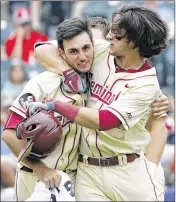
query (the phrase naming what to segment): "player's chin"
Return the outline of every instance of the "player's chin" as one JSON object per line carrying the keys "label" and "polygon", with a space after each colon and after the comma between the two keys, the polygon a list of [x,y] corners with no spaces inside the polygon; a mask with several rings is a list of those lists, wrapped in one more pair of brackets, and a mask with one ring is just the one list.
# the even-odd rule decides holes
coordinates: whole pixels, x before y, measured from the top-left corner
{"label": "player's chin", "polygon": [[85,73],[90,71],[91,67],[92,66],[86,66],[82,67],[78,67],[77,70],[81,73]]}
{"label": "player's chin", "polygon": [[115,56],[115,52],[111,49],[109,49],[109,54]]}

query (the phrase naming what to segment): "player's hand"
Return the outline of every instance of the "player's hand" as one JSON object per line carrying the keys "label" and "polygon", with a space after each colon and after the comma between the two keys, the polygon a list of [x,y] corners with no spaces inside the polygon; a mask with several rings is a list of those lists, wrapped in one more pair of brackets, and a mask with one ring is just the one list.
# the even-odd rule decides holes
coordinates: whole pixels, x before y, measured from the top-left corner
{"label": "player's hand", "polygon": [[35,112],[41,109],[48,111],[51,110],[53,111],[55,108],[54,102],[52,101],[50,102],[44,102],[46,103],[40,102],[33,102],[28,105],[28,108],[26,112],[26,116],[28,117],[32,116]]}
{"label": "player's hand", "polygon": [[154,116],[158,117],[169,111],[169,101],[167,97],[168,96],[163,95],[162,96],[154,101],[151,105],[152,112]]}
{"label": "player's hand", "polygon": [[88,85],[87,78],[86,74],[78,74],[74,69],[71,69],[67,70],[63,72],[63,76],[61,76],[61,80],[63,81],[63,87],[65,91],[72,93],[82,93],[87,92],[88,88]]}
{"label": "player's hand", "polygon": [[36,170],[35,171],[37,175],[41,181],[42,182],[49,188],[55,188],[53,187],[57,188],[60,184],[61,180],[61,177],[58,171],[57,170],[46,167],[41,167]]}

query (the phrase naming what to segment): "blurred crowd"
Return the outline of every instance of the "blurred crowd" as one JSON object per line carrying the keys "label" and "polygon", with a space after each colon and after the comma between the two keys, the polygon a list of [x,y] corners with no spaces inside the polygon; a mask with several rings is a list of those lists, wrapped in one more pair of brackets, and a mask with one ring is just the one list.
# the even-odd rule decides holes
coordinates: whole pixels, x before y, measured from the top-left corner
{"label": "blurred crowd", "polygon": [[[9,113],[8,109],[19,94],[28,80],[32,78],[37,74],[45,70],[35,59],[33,55],[33,45],[37,42],[51,40],[55,39],[55,31],[58,24],[64,20],[71,17],[85,17],[100,16],[106,18],[111,21],[111,17],[112,13],[117,7],[125,4],[129,4],[129,1],[1,1],[1,131],[3,130],[5,122]],[[170,103],[170,108],[166,122],[166,126],[168,130],[168,135],[167,142],[161,162],[164,169],[166,180],[166,190],[165,201],[174,201],[175,160],[174,157],[175,132],[174,123],[174,88],[175,84],[174,51],[174,46],[175,42],[174,37],[174,1],[144,1],[146,0],[141,1],[130,1],[130,3],[143,4],[159,13],[166,22],[169,27],[169,31],[170,43],[168,48],[159,56],[153,57],[150,61],[151,64],[156,67],[158,77],[161,88],[164,94],[168,96]],[[15,180],[16,159],[2,140],[1,143],[1,197],[2,201],[8,201],[14,193],[13,187]]]}

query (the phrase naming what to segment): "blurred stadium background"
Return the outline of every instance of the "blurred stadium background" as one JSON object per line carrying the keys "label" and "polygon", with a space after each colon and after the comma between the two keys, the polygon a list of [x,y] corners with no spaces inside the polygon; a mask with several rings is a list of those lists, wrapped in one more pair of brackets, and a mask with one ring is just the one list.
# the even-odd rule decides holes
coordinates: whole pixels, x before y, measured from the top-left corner
{"label": "blurred stadium background", "polygon": [[[49,39],[55,39],[55,32],[57,25],[65,19],[72,17],[101,16],[111,20],[111,14],[115,9],[123,4],[133,3],[146,5],[160,14],[163,19],[167,22],[170,30],[170,44],[167,50],[166,50],[159,56],[151,58],[152,65],[156,67],[161,88],[164,94],[168,96],[170,103],[170,108],[167,119],[166,124],[168,131],[168,137],[166,146],[161,161],[165,174],[166,180],[165,185],[166,192],[165,197],[165,201],[174,201],[175,187],[175,164],[174,153],[175,139],[174,116],[174,88],[175,84],[174,51],[174,46],[175,42],[174,35],[174,1],[153,1],[155,0],[148,1],[142,0],[144,1],[137,0],[139,1],[1,1],[1,133],[3,129],[5,121],[8,115],[8,109],[23,87],[28,80],[44,70],[37,62],[32,55],[33,50],[30,50],[30,53],[26,53],[27,51],[25,47],[22,51],[22,54],[28,54],[29,58],[26,60],[20,61],[14,57],[9,57],[9,51],[8,53],[9,46],[6,40],[11,40],[13,37],[13,33],[16,28],[15,20],[17,20],[13,14],[18,8],[24,7],[29,9],[30,13],[26,15],[31,19],[31,25],[33,30],[44,34]],[[1,140],[1,201],[7,201],[12,200],[14,180],[15,168],[16,164],[15,159],[6,145]],[[35,40],[38,41],[42,39],[36,37]],[[19,13],[17,17],[22,16]]]}

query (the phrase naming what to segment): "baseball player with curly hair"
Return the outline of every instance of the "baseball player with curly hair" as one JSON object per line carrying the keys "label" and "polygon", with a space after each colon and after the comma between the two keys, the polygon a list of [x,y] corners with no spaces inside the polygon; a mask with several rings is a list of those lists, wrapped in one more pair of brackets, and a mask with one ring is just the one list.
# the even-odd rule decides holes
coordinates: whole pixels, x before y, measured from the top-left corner
{"label": "baseball player with curly hair", "polygon": [[[25,100],[27,101],[27,100],[29,100],[29,99],[27,99],[28,96],[30,96],[31,97],[31,95],[27,95],[22,97],[23,99],[22,99],[23,100],[23,106],[24,106],[24,102],[25,102]],[[42,80],[44,84],[46,78],[43,78],[43,76],[42,76]],[[30,103],[26,102],[26,106]],[[4,137],[5,140],[7,138],[7,134],[6,137]],[[26,179],[24,180],[25,183]],[[52,80],[52,77],[51,77],[51,80]],[[77,85],[77,86],[80,86],[80,85]],[[70,93],[69,93],[69,96],[70,96]],[[29,175],[29,173],[26,174]],[[45,181],[45,183],[48,183]],[[75,78],[75,76],[73,78]],[[31,85],[29,85],[31,87]],[[25,99],[25,97],[27,98]],[[48,97],[46,99],[48,99]],[[34,187],[34,185],[32,185]],[[34,89],[35,87],[33,88]],[[29,191],[28,194],[29,194]],[[78,75],[76,74],[78,76]],[[47,75],[46,76],[47,77]],[[64,84],[63,85],[64,86]],[[28,185],[30,187],[29,185]],[[36,79],[37,80],[37,79]],[[40,80],[40,79],[39,79]],[[52,83],[52,82],[51,82]],[[41,85],[42,86],[42,85]],[[76,88],[75,88],[76,89]],[[83,88],[84,89],[84,88]],[[26,96],[27,96],[27,97]],[[24,98],[23,98],[24,97]],[[50,97],[49,97],[50,98]],[[21,100],[21,99],[20,100]],[[30,99],[31,100],[31,99]],[[4,136],[5,136],[5,135]],[[30,167],[30,166],[29,166]],[[32,166],[31,166],[32,167]],[[25,171],[26,172],[26,171]],[[53,177],[54,178],[54,177]],[[33,184],[33,183],[32,184]],[[31,191],[30,191],[31,192]]]}
{"label": "baseball player with curly hair", "polygon": [[[57,100],[43,104],[38,102],[30,104],[29,109],[29,113],[33,114],[38,108],[42,108],[46,110],[52,110],[58,112],[72,121],[84,127],[82,132],[79,159],[76,180],[76,194],[77,200],[96,200],[107,201],[114,200],[119,201],[130,200],[149,200],[154,201],[159,200],[163,200],[163,190],[157,182],[155,174],[156,169],[161,157],[165,143],[166,138],[165,121],[164,114],[154,121],[155,128],[149,122],[148,126],[150,133],[145,128],[151,114],[150,106],[155,99],[159,98],[161,93],[157,79],[155,68],[150,66],[145,59],[161,53],[161,51],[167,47],[168,39],[167,26],[156,13],[144,7],[136,6],[128,6],[114,12],[113,16],[111,29],[107,37],[109,43],[105,41],[97,41],[94,45],[94,59],[91,70],[89,73],[90,91],[87,101],[87,107],[77,107]],[[70,27],[74,29],[73,19],[64,22],[59,25],[57,31],[57,40],[60,54],[70,65],[76,69],[81,66],[87,67],[88,61],[87,57],[83,57],[83,51],[78,48],[75,43],[75,48],[70,48],[70,41],[66,39]],[[52,59],[54,65],[58,60],[61,65],[61,57]],[[74,37],[78,43],[80,35]],[[61,73],[65,67],[60,68]],[[53,65],[49,70],[54,70]]]}

